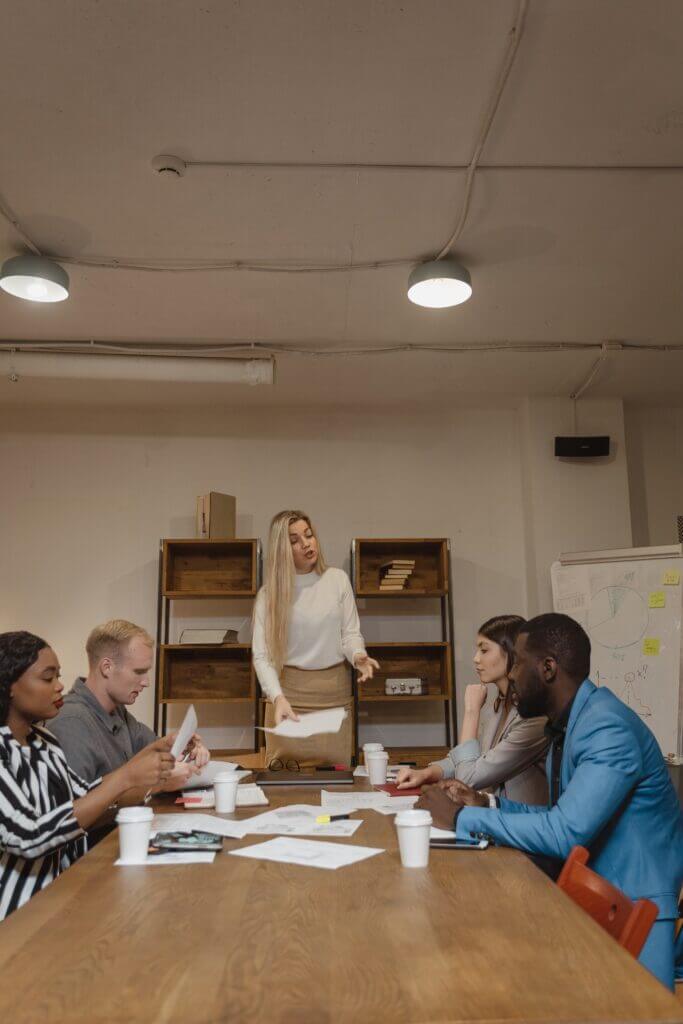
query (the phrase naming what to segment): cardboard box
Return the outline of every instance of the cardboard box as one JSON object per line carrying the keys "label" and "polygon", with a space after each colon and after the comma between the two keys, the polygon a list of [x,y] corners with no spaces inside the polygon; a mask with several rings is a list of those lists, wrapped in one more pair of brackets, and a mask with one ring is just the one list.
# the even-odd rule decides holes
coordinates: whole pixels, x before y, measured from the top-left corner
{"label": "cardboard box", "polygon": [[197,536],[201,539],[234,539],[236,535],[236,497],[216,492],[211,493],[197,497]]}

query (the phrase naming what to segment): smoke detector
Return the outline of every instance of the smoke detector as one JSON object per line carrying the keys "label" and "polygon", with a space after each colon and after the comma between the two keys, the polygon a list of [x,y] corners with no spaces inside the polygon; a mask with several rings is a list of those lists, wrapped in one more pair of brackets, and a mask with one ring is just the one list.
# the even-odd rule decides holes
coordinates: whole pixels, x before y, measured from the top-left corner
{"label": "smoke detector", "polygon": [[152,169],[160,175],[167,177],[183,177],[186,171],[187,166],[184,160],[176,156],[167,154],[162,154],[153,158],[151,162]]}

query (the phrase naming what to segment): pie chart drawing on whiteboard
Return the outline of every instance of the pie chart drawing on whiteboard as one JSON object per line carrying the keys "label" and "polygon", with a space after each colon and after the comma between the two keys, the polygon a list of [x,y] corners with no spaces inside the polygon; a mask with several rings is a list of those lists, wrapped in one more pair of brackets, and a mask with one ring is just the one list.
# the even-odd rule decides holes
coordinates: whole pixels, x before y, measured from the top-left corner
{"label": "pie chart drawing on whiteboard", "polygon": [[646,633],[649,614],[645,602],[638,592],[632,588],[619,586],[609,586],[598,591],[593,597],[587,617],[587,625],[590,636],[593,641],[608,649],[617,649],[631,646],[639,642]]}

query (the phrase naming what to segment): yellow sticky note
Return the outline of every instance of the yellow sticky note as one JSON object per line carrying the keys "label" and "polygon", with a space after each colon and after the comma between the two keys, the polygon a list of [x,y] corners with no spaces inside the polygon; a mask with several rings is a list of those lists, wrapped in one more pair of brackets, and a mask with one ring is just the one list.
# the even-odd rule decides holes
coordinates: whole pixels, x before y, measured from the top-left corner
{"label": "yellow sticky note", "polygon": [[662,583],[665,585],[675,586],[680,584],[680,572],[676,570],[666,570],[663,575]]}
{"label": "yellow sticky note", "polygon": [[664,591],[657,591],[649,593],[649,608],[653,609],[658,608],[664,608],[666,605],[666,597]]}
{"label": "yellow sticky note", "polygon": [[660,638],[644,638],[642,642],[642,653],[646,656],[655,656],[660,654]]}

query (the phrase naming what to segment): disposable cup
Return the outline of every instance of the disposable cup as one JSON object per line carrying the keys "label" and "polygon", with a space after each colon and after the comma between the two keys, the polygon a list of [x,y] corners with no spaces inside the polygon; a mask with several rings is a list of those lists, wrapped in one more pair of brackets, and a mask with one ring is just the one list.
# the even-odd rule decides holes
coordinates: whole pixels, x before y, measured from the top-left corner
{"label": "disposable cup", "polygon": [[116,819],[118,826],[120,850],[120,860],[127,864],[138,864],[146,861],[152,825],[153,813],[152,808],[140,806],[119,808]]}
{"label": "disposable cup", "polygon": [[385,750],[382,744],[377,742],[372,742],[363,744],[363,748],[364,758],[367,759],[368,752],[369,753]]}
{"label": "disposable cup", "polygon": [[429,856],[429,843],[432,820],[430,812],[426,810],[409,809],[396,813],[395,820],[402,866],[410,868],[421,868],[428,866]]}
{"label": "disposable cup", "polygon": [[215,811],[219,813],[230,813],[235,811],[239,779],[234,771],[225,771],[217,774],[214,778]]}
{"label": "disposable cup", "polygon": [[386,783],[389,755],[385,750],[367,752],[365,757],[370,784],[374,786],[383,785]]}

